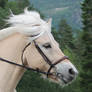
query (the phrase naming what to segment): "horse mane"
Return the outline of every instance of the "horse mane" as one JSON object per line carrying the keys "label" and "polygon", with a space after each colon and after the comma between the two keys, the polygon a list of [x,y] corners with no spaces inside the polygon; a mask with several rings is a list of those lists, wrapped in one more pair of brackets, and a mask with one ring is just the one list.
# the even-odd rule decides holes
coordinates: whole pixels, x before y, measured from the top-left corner
{"label": "horse mane", "polygon": [[25,7],[24,11],[25,12],[18,15],[14,15],[11,11],[11,13],[8,19],[4,21],[6,21],[9,25],[10,23],[10,27],[0,30],[0,40],[1,40],[11,35],[16,32],[18,32],[28,35],[33,35],[41,33],[42,29],[41,31],[42,27],[42,25],[46,24],[47,23],[43,20],[41,18],[39,13],[35,11],[30,11],[26,8]]}
{"label": "horse mane", "polygon": [[30,11],[26,8],[25,7],[24,11],[25,12],[18,15],[14,15],[11,11],[11,15],[10,15],[8,20],[6,21],[13,26],[17,25],[15,26],[19,25],[17,26],[22,25],[29,25],[30,23],[31,27],[33,25],[38,25],[36,24],[40,25],[42,21],[43,22],[44,21],[40,18],[40,14],[38,12],[34,11]]}

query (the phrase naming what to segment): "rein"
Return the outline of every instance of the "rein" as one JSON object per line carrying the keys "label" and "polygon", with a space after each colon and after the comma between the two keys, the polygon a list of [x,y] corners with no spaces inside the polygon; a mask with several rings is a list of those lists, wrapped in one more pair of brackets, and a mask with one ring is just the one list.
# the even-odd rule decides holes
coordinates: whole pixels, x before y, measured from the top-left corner
{"label": "rein", "polygon": [[4,62],[18,66],[26,69],[29,70],[39,73],[44,74],[48,77],[48,75],[53,75],[53,73],[50,73],[51,69],[55,67],[55,65],[56,65],[62,61],[66,59],[70,59],[66,56],[65,56],[60,59],[54,63],[52,65],[52,63],[49,59],[43,52],[35,41],[33,41],[35,46],[37,50],[43,58],[47,64],[48,63],[50,66],[50,67],[47,72],[42,71],[38,68],[34,69],[30,67],[25,66],[24,64],[23,57],[24,53],[28,46],[29,47],[31,44],[31,42],[26,45],[23,50],[22,53],[21,57],[22,65],[20,64],[15,63],[11,61],[4,59],[0,57],[0,60]]}

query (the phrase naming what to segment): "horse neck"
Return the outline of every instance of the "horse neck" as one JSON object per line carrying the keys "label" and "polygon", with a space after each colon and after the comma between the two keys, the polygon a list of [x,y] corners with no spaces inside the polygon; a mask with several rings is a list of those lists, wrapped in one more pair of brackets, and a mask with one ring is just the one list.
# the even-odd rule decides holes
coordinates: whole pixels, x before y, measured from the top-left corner
{"label": "horse neck", "polygon": [[[22,51],[26,43],[24,40],[24,36],[18,33],[17,33],[13,35],[8,37],[9,38],[3,39],[5,40],[0,41],[0,57],[4,58],[5,59],[9,60],[13,62],[21,64],[21,57]],[[24,69],[17,66],[13,65],[0,61],[0,90],[2,90],[2,92],[13,92],[14,88],[16,88],[16,86],[18,82],[22,76],[24,72]]]}

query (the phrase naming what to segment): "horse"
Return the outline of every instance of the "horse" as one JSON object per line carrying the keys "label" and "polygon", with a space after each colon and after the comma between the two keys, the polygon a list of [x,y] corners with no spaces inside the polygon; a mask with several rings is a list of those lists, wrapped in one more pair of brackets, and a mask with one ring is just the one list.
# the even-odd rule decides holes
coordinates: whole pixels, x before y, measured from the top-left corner
{"label": "horse", "polygon": [[44,76],[50,80],[61,85],[65,85],[70,83],[76,78],[78,74],[78,70],[75,67],[70,61],[68,57],[64,55],[64,54],[59,47],[59,45],[55,40],[51,32],[51,25],[52,19],[50,19],[46,21],[41,18],[39,13],[35,11],[30,11],[27,9],[25,9],[23,13],[16,15],[15,15],[12,13],[6,21],[10,26],[1,30],[0,31],[0,92],[16,92],[16,87],[19,81],[23,75],[26,70],[31,70],[36,72],[41,73],[42,76]]}

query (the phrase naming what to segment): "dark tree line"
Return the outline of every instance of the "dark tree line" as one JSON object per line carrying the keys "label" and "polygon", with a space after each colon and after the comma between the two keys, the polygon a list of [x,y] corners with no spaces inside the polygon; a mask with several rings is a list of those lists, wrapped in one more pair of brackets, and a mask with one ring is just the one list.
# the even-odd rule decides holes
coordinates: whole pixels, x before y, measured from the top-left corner
{"label": "dark tree line", "polygon": [[[78,63],[82,65],[80,67],[82,68],[78,71],[80,72],[79,77],[80,77],[79,80],[79,84],[77,85],[80,85],[80,88],[79,88],[81,92],[92,92],[92,0],[84,0],[81,7],[82,7],[82,20],[83,26],[82,31],[81,31],[74,37],[72,28],[67,24],[65,20],[61,20],[60,25],[59,23],[59,28],[58,33],[56,30],[54,33],[55,37],[60,44],[61,49],[67,49],[67,47],[71,50],[73,54],[76,54],[75,61],[77,60]],[[75,90],[74,92],[76,92]]]}
{"label": "dark tree line", "polygon": [[84,25],[83,30],[82,41],[85,48],[85,50],[83,54],[82,53],[83,60],[82,61],[83,65],[82,69],[83,67],[83,71],[81,75],[82,78],[81,83],[82,91],[85,92],[92,92],[92,0],[85,0],[82,5],[82,9],[83,13],[82,11],[83,25]]}

